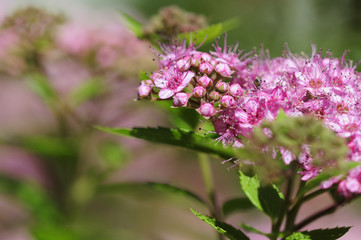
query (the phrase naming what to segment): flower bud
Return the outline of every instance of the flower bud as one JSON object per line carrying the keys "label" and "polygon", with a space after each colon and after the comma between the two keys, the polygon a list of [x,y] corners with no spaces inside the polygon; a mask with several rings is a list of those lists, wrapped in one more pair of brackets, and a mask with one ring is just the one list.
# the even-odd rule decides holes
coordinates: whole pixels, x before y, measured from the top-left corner
{"label": "flower bud", "polygon": [[188,55],[187,57],[184,57],[184,58],[177,61],[177,66],[180,70],[184,71],[189,69],[191,65],[191,59]]}
{"label": "flower bud", "polygon": [[237,96],[242,96],[243,92],[241,87],[240,85],[236,83],[237,84],[234,84],[230,85],[229,90],[229,92],[231,95],[236,97]]}
{"label": "flower bud", "polygon": [[189,95],[188,94],[183,92],[178,92],[180,93],[176,93],[173,98],[173,106],[176,107],[181,107],[186,105],[188,101],[189,97]]}
{"label": "flower bud", "polygon": [[194,88],[192,92],[193,96],[197,98],[201,98],[205,96],[206,92],[206,89],[205,88],[201,86],[198,86]]}
{"label": "flower bud", "polygon": [[231,76],[232,72],[229,66],[227,65],[229,64],[223,63],[218,63],[215,67],[215,71],[222,75],[222,76],[227,77]]}
{"label": "flower bud", "polygon": [[208,62],[212,60],[212,58],[210,54],[206,53],[202,53],[201,55],[201,59],[206,62]]}
{"label": "flower bud", "polygon": [[202,103],[199,109],[198,110],[199,112],[203,117],[208,118],[214,115],[216,112],[214,108],[213,104],[209,103]]}
{"label": "flower bud", "polygon": [[201,64],[200,62],[199,68],[200,72],[207,74],[211,73],[213,70],[213,66],[208,62],[202,62]]}
{"label": "flower bud", "polygon": [[224,95],[223,97],[222,95],[221,101],[221,105],[226,108],[234,107],[236,105],[236,101],[235,100],[232,96],[228,95]]}
{"label": "flower bud", "polygon": [[209,94],[209,98],[213,101],[218,101],[220,98],[220,94],[218,92],[214,91],[213,91]]}
{"label": "flower bud", "polygon": [[148,97],[151,91],[151,87],[147,85],[143,84],[142,84],[138,86],[138,98],[141,99]]}
{"label": "flower bud", "polygon": [[211,86],[213,83],[212,79],[207,76],[208,75],[204,75],[198,79],[198,83],[202,86],[206,88]]}
{"label": "flower bud", "polygon": [[216,84],[216,88],[219,92],[223,93],[227,91],[228,89],[228,84],[222,81],[220,81]]}

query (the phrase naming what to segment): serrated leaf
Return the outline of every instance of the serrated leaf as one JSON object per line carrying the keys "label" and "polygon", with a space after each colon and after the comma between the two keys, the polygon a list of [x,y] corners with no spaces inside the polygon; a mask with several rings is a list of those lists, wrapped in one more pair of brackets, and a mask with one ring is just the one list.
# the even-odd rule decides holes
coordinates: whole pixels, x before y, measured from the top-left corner
{"label": "serrated leaf", "polygon": [[228,224],[224,222],[219,221],[216,219],[202,214],[192,209],[191,208],[192,213],[203,221],[205,222],[212,227],[218,232],[222,234],[228,238],[232,240],[249,240],[249,239],[241,230],[237,229],[231,225]]}
{"label": "serrated leaf", "polygon": [[224,203],[222,207],[222,211],[224,216],[228,216],[238,211],[240,211],[252,208],[253,206],[249,199],[244,197],[245,198],[237,198],[229,200]]}
{"label": "serrated leaf", "polygon": [[257,176],[249,177],[244,174],[240,171],[239,170],[240,178],[240,183],[243,191],[247,197],[252,203],[253,205],[261,211],[263,212],[263,209],[261,203],[259,199],[259,195],[260,181]]}
{"label": "serrated leaf", "polygon": [[105,88],[101,80],[97,78],[93,78],[84,82],[81,84],[70,93],[69,97],[72,104],[76,106],[86,101],[96,97],[102,94],[105,90]]}
{"label": "serrated leaf", "polygon": [[99,192],[102,193],[111,193],[122,192],[128,190],[133,190],[140,187],[144,187],[153,189],[167,193],[175,194],[185,196],[189,198],[193,199],[205,205],[205,201],[200,197],[196,194],[190,191],[170,184],[154,182],[134,182],[130,183],[120,183],[104,184],[100,186],[99,187]]}
{"label": "serrated leaf", "polygon": [[324,239],[330,240],[334,240],[338,239],[348,232],[348,230],[352,227],[335,227],[337,228],[323,229],[318,229],[310,231],[305,231],[294,233],[286,238],[286,240],[326,240]]}
{"label": "serrated leaf", "polygon": [[232,29],[236,28],[239,24],[239,19],[235,18],[224,22],[216,24],[211,25],[205,28],[193,32],[178,34],[178,39],[182,40],[185,39],[189,42],[192,43],[194,39],[194,42],[197,45],[204,43],[207,43],[212,41],[218,36]]}
{"label": "serrated leaf", "polygon": [[281,194],[280,193],[275,185],[267,185],[269,186],[262,187],[258,189],[258,195],[260,203],[264,212],[273,220],[279,217],[280,213],[281,213],[284,202],[283,195]]}
{"label": "serrated leaf", "polygon": [[139,38],[143,37],[143,28],[141,23],[134,18],[127,14],[123,12],[121,14],[124,19],[129,30],[130,30]]}
{"label": "serrated leaf", "polygon": [[223,158],[228,159],[234,157],[233,148],[225,148],[220,144],[217,143],[213,140],[204,135],[198,134],[188,130],[182,129],[172,129],[160,127],[158,128],[135,128],[131,129],[123,128],[112,128],[108,127],[96,126],[97,129],[106,132],[114,134],[119,135],[134,137],[156,143],[160,143],[169,145],[176,146],[200,152],[217,155]]}

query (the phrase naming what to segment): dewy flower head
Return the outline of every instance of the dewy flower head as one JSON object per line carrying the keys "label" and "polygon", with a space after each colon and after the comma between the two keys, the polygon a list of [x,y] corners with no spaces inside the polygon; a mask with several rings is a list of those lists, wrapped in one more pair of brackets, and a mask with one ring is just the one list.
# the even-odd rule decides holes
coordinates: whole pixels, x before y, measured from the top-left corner
{"label": "dewy flower head", "polygon": [[159,93],[159,97],[162,99],[166,99],[172,97],[174,94],[179,92],[183,90],[189,83],[194,76],[195,75],[193,72],[189,71],[184,72],[175,67],[169,67],[171,68],[166,68],[157,73],[153,74],[153,79],[155,86],[161,89]]}

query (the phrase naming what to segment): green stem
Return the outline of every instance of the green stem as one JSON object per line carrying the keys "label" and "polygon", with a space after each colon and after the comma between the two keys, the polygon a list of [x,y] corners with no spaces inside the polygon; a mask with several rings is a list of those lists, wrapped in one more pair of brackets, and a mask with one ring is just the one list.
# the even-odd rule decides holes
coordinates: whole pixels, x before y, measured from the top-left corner
{"label": "green stem", "polygon": [[[205,186],[206,194],[210,201],[210,206],[209,206],[211,214],[211,216],[216,218],[218,220],[222,220],[222,215],[216,201],[216,194],[215,194],[213,178],[212,174],[211,165],[208,157],[206,154],[198,153],[199,163],[201,170],[202,175]],[[224,239],[222,234],[218,233],[218,238],[219,240],[223,240]]]}
{"label": "green stem", "polygon": [[296,174],[297,166],[295,163],[291,163],[289,173],[287,177],[285,195],[285,201],[280,215],[276,222],[272,224],[272,236],[269,238],[272,240],[276,240],[278,237],[282,223],[288,211],[288,209],[291,203],[292,191],[294,185]]}
{"label": "green stem", "polygon": [[332,213],[335,212],[336,209],[342,205],[342,203],[336,203],[332,205],[310,216],[305,219],[298,224],[293,227],[292,231],[297,231],[314,221],[318,219],[319,218]]}
{"label": "green stem", "polygon": [[328,191],[328,189],[319,189],[303,197],[302,197],[297,201],[296,202],[293,208],[288,212],[285,227],[285,232],[291,232],[294,227],[295,221],[299,210],[302,205],[306,202]]}

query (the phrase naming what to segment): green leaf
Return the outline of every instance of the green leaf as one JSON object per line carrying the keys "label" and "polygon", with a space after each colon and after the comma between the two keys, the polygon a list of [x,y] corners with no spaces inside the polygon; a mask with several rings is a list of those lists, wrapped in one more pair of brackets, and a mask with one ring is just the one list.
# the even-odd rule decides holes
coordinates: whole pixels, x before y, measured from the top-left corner
{"label": "green leaf", "polygon": [[320,186],[321,183],[326,180],[330,178],[339,174],[339,172],[332,174],[332,172],[329,168],[330,171],[324,172],[314,178],[310,180],[298,191],[297,196],[298,197],[302,196],[313,189]]}
{"label": "green leaf", "polygon": [[283,195],[281,194],[275,185],[267,185],[269,186],[262,187],[258,189],[258,194],[259,200],[263,210],[270,218],[274,220],[274,219],[278,218],[282,210],[284,203]]}
{"label": "green leaf", "polygon": [[57,100],[58,96],[55,90],[48,80],[44,75],[38,74],[29,74],[26,78],[26,83],[30,89],[45,101],[47,105],[53,106]]}
{"label": "green leaf", "polygon": [[142,80],[149,80],[150,79],[149,76],[148,77],[145,71],[140,71],[139,74],[139,79]]}
{"label": "green leaf", "polygon": [[121,167],[125,165],[127,161],[127,155],[125,149],[124,149],[116,142],[110,140],[106,140],[99,145],[99,154],[101,158],[105,160],[107,167],[111,169],[115,169]]}
{"label": "green leaf", "polygon": [[249,177],[244,174],[240,171],[239,170],[240,178],[240,183],[243,191],[247,197],[252,203],[253,205],[261,211],[263,212],[262,204],[261,203],[259,199],[259,195],[260,181],[257,176]]}
{"label": "green leaf", "polygon": [[118,135],[129,136],[134,137],[156,143],[161,143],[169,145],[176,146],[200,152],[217,155],[223,158],[228,159],[234,157],[233,148],[225,148],[220,144],[217,143],[213,140],[204,135],[198,134],[188,130],[182,129],[172,129],[160,127],[158,128],[135,128],[131,129],[123,128],[112,128],[108,127],[96,126],[97,129],[106,132]]}
{"label": "green leaf", "polygon": [[228,238],[232,240],[249,240],[249,238],[240,230],[224,222],[219,221],[215,219],[197,212],[195,210],[191,209],[192,213],[203,221],[205,222],[211,226],[218,232],[224,235]]}
{"label": "green leaf", "polygon": [[31,152],[40,156],[48,158],[71,158],[77,156],[77,149],[74,143],[71,139],[65,138],[54,137],[46,136],[32,136],[28,137],[18,138],[11,139],[6,143],[22,147]]}
{"label": "green leaf", "polygon": [[306,231],[294,233],[286,238],[286,240],[326,240],[324,239],[330,240],[334,240],[338,239],[348,232],[349,228],[351,227],[335,227],[337,228],[325,229],[319,229],[310,231]]}
{"label": "green leaf", "polygon": [[143,28],[141,23],[134,18],[127,14],[123,12],[121,14],[124,19],[126,22],[127,27],[139,38],[143,37]]}
{"label": "green leaf", "polygon": [[262,232],[262,231],[259,230],[249,225],[245,224],[240,224],[240,228],[241,226],[245,231],[250,232],[256,233],[259,234],[264,235],[266,236],[267,234]]}
{"label": "green leaf", "polygon": [[209,26],[203,29],[198,30],[194,32],[184,33],[178,34],[178,39],[182,40],[185,39],[190,43],[192,43],[194,39],[196,45],[213,41],[216,37],[232,29],[236,28],[239,24],[239,19],[235,18],[234,18],[227,21]]}
{"label": "green leaf", "polygon": [[237,198],[226,201],[223,205],[222,208],[223,215],[226,216],[230,215],[238,211],[240,211],[252,208],[253,206],[249,199],[244,197],[245,198]]}
{"label": "green leaf", "polygon": [[286,238],[286,240],[312,240],[310,236],[308,235],[306,235],[300,232],[295,232],[297,233],[294,233]]}
{"label": "green leaf", "polygon": [[128,190],[133,190],[140,187],[145,187],[153,189],[167,193],[175,194],[185,196],[195,200],[205,205],[205,201],[196,194],[189,191],[185,189],[174,186],[169,184],[153,182],[136,182],[138,183],[132,182],[134,183],[122,183],[104,184],[100,186],[99,187],[99,192],[102,193],[111,193],[122,192]]}
{"label": "green leaf", "polygon": [[75,105],[76,106],[86,101],[96,97],[104,93],[105,89],[105,88],[102,82],[99,78],[94,78],[84,82],[71,92],[69,96],[71,103]]}
{"label": "green leaf", "polygon": [[0,175],[0,192],[8,194],[15,197],[17,200],[19,202],[30,212],[37,222],[43,223],[45,224],[49,222],[56,222],[61,221],[62,217],[60,213],[57,209],[54,203],[46,194],[42,189],[37,186],[33,184],[23,182],[12,179],[2,175]]}

